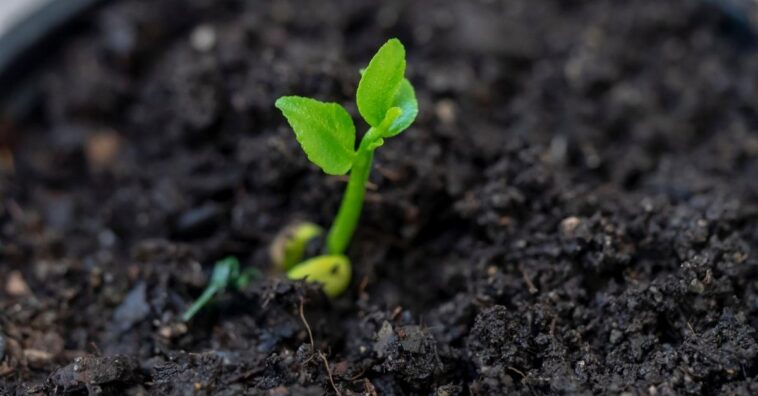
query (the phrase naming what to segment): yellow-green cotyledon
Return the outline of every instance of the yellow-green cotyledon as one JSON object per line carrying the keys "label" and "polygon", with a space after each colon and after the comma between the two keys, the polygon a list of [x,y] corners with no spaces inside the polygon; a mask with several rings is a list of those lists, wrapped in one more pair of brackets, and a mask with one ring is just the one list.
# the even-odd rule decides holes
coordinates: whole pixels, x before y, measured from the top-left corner
{"label": "yellow-green cotyledon", "polygon": [[307,260],[297,265],[287,273],[288,278],[294,280],[305,279],[310,282],[316,282],[322,284],[324,292],[330,297],[334,297],[340,294],[348,287],[351,277],[351,265],[349,259],[343,255],[322,255]]}

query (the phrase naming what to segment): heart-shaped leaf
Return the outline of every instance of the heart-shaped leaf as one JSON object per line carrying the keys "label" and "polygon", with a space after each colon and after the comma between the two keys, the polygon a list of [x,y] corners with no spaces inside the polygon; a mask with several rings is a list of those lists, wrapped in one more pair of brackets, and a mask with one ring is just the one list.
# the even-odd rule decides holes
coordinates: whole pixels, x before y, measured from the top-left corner
{"label": "heart-shaped leaf", "polygon": [[392,107],[399,87],[404,78],[406,64],[404,47],[398,39],[389,39],[376,53],[363,73],[357,89],[356,100],[359,112],[369,125],[373,127],[378,127],[384,118],[387,111]]}
{"label": "heart-shaped leaf", "polygon": [[349,114],[340,104],[320,102],[314,99],[296,96],[288,96],[277,99],[275,106],[284,114],[295,133],[297,139],[310,161],[317,165],[325,172],[332,175],[341,175],[347,173],[351,168],[355,155],[355,127]]}

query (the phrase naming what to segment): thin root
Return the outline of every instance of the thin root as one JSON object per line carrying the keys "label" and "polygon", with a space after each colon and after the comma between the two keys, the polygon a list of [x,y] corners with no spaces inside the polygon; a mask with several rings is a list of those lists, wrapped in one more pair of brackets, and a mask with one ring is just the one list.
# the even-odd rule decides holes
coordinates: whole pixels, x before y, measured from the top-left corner
{"label": "thin root", "polygon": [[304,301],[302,297],[300,298],[299,313],[300,317],[307,331],[312,349],[316,350],[315,349],[315,345],[314,340],[311,329],[305,317],[304,312]]}
{"label": "thin root", "polygon": [[523,378],[521,379],[526,379],[527,377],[525,373],[514,367],[510,366],[508,366],[507,369],[514,372],[518,374]]}
{"label": "thin root", "polygon": [[520,271],[525,282],[528,288],[528,292],[531,294],[535,294],[539,291],[535,286],[527,274],[523,267],[524,266],[519,265],[519,271]]}
{"label": "thin root", "polygon": [[332,373],[330,366],[326,357],[323,353],[319,351],[319,355],[323,362],[329,378],[331,384],[335,392],[338,396],[342,396],[340,391],[337,387],[334,381]]}
{"label": "thin root", "polygon": [[[308,322],[305,317],[304,312],[304,300],[301,296],[300,300],[299,311],[299,315],[307,331],[312,349],[315,350],[315,345],[314,340],[311,329]],[[342,395],[340,391],[337,387],[334,381],[331,369],[328,361],[325,355],[320,351],[318,351],[318,355],[323,362],[331,385],[338,396]]]}

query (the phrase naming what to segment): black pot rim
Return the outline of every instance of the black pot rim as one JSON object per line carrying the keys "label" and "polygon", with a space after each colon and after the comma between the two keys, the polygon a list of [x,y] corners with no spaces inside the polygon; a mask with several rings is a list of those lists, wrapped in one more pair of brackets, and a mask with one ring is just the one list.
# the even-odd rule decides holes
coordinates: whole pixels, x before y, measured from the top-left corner
{"label": "black pot rim", "polygon": [[21,86],[28,75],[35,69],[36,63],[30,61],[43,55],[35,52],[46,52],[41,44],[47,41],[60,29],[96,4],[105,1],[99,0],[54,0],[44,4],[20,21],[14,24],[0,39],[0,103],[0,109],[9,106],[7,102],[15,100],[20,90],[25,90]]}

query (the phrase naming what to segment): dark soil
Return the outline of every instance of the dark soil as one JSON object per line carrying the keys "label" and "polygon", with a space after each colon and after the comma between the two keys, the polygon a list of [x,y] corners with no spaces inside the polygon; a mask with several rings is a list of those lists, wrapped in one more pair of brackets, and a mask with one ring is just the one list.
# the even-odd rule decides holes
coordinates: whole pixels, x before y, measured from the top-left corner
{"label": "dark soil", "polygon": [[[708,2],[687,0],[581,1],[558,0],[456,1],[126,1],[96,9],[46,63],[38,79],[40,98],[25,117],[3,116],[0,139],[0,394],[311,394],[334,393],[449,395],[532,394],[757,394],[758,390],[758,111],[758,54],[747,32]],[[215,260],[235,254],[244,265],[269,270],[268,245],[280,229],[296,220],[309,219],[327,226],[337,207],[346,179],[326,176],[309,164],[273,102],[279,95],[295,93],[348,104],[351,113],[358,72],[382,42],[395,35],[407,45],[411,80],[417,88],[421,111],[416,126],[379,149],[363,219],[350,250],[355,275],[348,293],[330,302],[314,288],[269,275],[238,294],[228,293],[187,325],[178,316],[203,289]]]}

